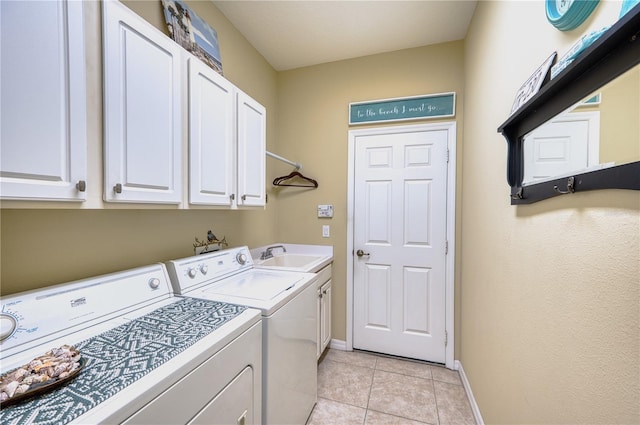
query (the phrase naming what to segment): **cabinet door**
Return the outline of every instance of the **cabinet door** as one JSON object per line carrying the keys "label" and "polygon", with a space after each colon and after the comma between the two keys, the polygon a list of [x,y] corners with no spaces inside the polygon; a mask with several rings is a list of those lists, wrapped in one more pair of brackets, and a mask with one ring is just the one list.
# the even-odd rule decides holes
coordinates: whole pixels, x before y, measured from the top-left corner
{"label": "cabinet door", "polygon": [[317,358],[319,359],[323,351],[322,346],[322,332],[323,318],[322,313],[323,309],[322,308],[323,304],[322,295],[322,288],[318,286],[317,291],[317,303],[316,307],[317,313],[316,311],[317,325],[316,339],[317,345]]}
{"label": "cabinet door", "polygon": [[266,138],[266,109],[260,104],[241,91],[237,92],[237,134],[238,141],[237,162],[238,166],[237,179],[237,205],[242,206],[265,206],[265,186]]}
{"label": "cabinet door", "polygon": [[83,3],[74,1],[33,2],[25,1],[0,1],[0,196],[4,199],[40,199],[81,201],[86,199],[86,89]]}
{"label": "cabinet door", "polygon": [[331,280],[330,280],[322,286],[321,291],[322,295],[321,320],[322,324],[321,329],[321,339],[322,343],[321,348],[321,353],[329,345],[331,338]]}
{"label": "cabinet door", "polygon": [[181,51],[179,46],[143,19],[115,0],[108,0],[103,3],[104,116],[105,136],[105,201],[118,202],[181,203]]}
{"label": "cabinet door", "polygon": [[232,206],[233,202],[233,194],[235,170],[234,163],[235,120],[234,105],[234,86],[219,74],[193,56],[189,61],[189,136],[189,202],[193,204],[218,205]]}

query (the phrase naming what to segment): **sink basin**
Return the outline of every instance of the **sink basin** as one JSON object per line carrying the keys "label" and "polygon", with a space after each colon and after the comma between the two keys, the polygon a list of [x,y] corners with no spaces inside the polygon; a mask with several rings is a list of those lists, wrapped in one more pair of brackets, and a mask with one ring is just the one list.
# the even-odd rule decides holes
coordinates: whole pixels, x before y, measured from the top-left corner
{"label": "sink basin", "polygon": [[265,260],[260,260],[256,261],[257,265],[265,267],[275,267],[298,268],[305,269],[312,264],[321,260],[326,257],[313,255],[291,254],[281,254]]}

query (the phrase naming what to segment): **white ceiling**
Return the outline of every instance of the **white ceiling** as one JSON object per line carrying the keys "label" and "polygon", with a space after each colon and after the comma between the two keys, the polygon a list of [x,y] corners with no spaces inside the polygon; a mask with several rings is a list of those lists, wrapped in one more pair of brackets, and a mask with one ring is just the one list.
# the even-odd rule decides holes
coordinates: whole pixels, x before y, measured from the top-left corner
{"label": "white ceiling", "polygon": [[313,0],[307,1],[287,0],[271,1],[211,0],[219,9],[276,70],[280,71],[385,52],[464,39],[476,5],[476,1],[458,0],[385,0],[335,1]]}

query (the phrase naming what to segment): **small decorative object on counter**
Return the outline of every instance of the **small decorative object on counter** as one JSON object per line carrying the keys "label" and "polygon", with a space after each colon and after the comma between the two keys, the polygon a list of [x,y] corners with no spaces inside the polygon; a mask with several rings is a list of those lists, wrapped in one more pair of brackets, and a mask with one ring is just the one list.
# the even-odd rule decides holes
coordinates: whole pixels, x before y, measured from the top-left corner
{"label": "small decorative object on counter", "polygon": [[195,243],[193,245],[196,256],[197,255],[210,252],[218,251],[221,246],[228,246],[225,235],[222,240],[218,240],[211,230],[208,230],[207,235],[207,240],[201,241],[195,236]]}
{"label": "small decorative object on counter", "polygon": [[84,364],[78,351],[73,346],[63,345],[62,347],[52,349],[42,356],[36,358],[27,364],[14,370],[4,374],[0,378],[0,406],[4,408],[14,403],[51,389],[69,380],[78,374]]}

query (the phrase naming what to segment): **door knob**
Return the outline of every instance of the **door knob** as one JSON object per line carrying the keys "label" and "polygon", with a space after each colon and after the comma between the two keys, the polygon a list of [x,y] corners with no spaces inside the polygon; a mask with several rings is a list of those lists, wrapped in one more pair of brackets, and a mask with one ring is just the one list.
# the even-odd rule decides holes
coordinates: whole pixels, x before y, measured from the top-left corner
{"label": "door knob", "polygon": [[364,250],[359,249],[356,251],[356,255],[359,257],[365,256],[369,256],[370,254],[363,251]]}

